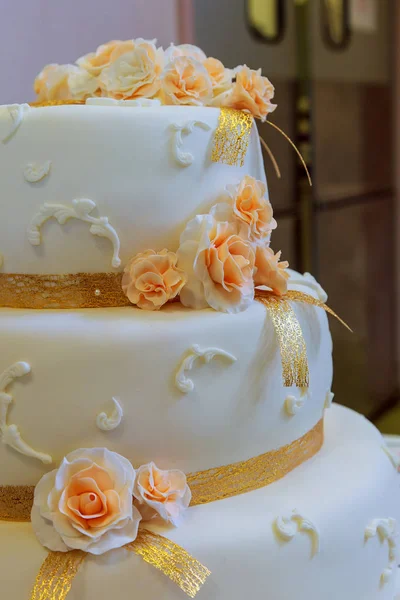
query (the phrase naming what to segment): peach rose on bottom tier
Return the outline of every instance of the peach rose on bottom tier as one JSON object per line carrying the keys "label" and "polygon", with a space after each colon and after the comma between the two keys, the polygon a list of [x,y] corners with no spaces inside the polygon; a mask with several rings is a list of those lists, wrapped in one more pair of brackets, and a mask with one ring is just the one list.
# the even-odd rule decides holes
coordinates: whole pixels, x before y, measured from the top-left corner
{"label": "peach rose on bottom tier", "polygon": [[184,512],[189,506],[191,499],[191,492],[187,482],[186,475],[182,472],[178,470],[161,470],[152,462],[143,466],[138,469],[134,489],[134,496],[140,505],[140,510],[142,515],[145,520],[149,519],[158,514],[164,520],[178,526]]}
{"label": "peach rose on bottom tier", "polygon": [[256,286],[266,286],[272,289],[273,292],[279,296],[284,295],[287,291],[287,282],[289,278],[289,274],[286,270],[290,264],[286,261],[280,261],[281,252],[274,253],[272,249],[268,247],[257,247],[255,261],[256,271],[254,279]]}
{"label": "peach rose on bottom tier", "polygon": [[143,309],[152,310],[159,310],[167,301],[176,297],[180,292],[186,282],[186,277],[184,271],[177,267],[177,255],[165,249],[158,253],[152,250],[148,250],[135,256],[126,266],[122,280],[122,287],[125,294],[132,303]]}
{"label": "peach rose on bottom tier", "polygon": [[243,231],[234,214],[232,207],[225,203],[221,203],[214,206],[208,215],[199,215],[190,221],[182,235],[178,252],[178,265],[187,273],[188,281],[181,291],[180,300],[186,306],[198,309],[210,306],[216,310],[231,313],[235,313],[245,310],[254,299],[254,288],[253,277],[255,258],[254,251],[251,244],[243,235]]}
{"label": "peach rose on bottom tier", "polygon": [[131,502],[136,473],[129,461],[120,455],[103,448],[77,450],[65,457],[59,469],[44,475],[36,487],[31,517],[33,529],[42,545],[53,551],[67,552],[72,549],[79,549],[95,555],[100,555],[112,549],[120,547],[136,539],[141,515]]}
{"label": "peach rose on bottom tier", "polygon": [[218,96],[213,103],[217,106],[223,106],[246,111],[265,122],[268,114],[274,111],[277,106],[271,102],[274,96],[274,87],[268,78],[261,76],[261,69],[251,70],[245,65],[236,69],[236,81],[233,85],[231,90]]}

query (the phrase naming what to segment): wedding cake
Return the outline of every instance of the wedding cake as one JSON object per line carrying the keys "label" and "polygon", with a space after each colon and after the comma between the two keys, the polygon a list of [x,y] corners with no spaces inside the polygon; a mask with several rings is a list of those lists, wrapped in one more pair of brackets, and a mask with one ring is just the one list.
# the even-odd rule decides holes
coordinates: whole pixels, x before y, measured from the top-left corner
{"label": "wedding cake", "polygon": [[255,118],[265,121],[274,108],[272,83],[259,72],[244,66],[231,70],[190,44],[160,49],[153,40],[112,41],[70,65],[47,65],[35,80],[36,103],[0,107],[0,256],[0,597],[9,600],[117,600],[197,597],[212,600],[264,597],[277,600],[394,600],[397,565],[396,533],[400,514],[400,493],[397,465],[378,432],[363,416],[332,403],[332,345],[327,316],[327,294],[310,274],[297,274],[270,248],[276,223],[269,198]]}

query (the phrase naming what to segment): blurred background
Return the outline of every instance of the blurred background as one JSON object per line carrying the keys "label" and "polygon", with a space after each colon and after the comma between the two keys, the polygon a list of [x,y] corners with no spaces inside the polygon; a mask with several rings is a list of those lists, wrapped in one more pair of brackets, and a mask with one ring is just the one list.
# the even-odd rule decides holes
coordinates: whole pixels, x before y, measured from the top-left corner
{"label": "blurred background", "polygon": [[398,319],[400,280],[397,267],[400,247],[398,243],[400,170],[396,168],[400,153],[400,2],[396,0],[112,0],[22,0],[18,2],[0,1],[0,33],[2,44],[0,59],[0,104],[33,100],[32,81],[47,62],[68,63],[108,40],[135,37],[157,38],[160,44],[189,42],[201,46],[208,55],[219,57],[227,67],[245,63],[254,68],[260,67],[275,85],[278,108],[272,119],[297,143],[313,176],[314,187],[309,188],[304,172],[289,144],[275,131],[266,125],[260,127],[260,132],[273,151],[282,172],[282,179],[278,180],[267,155],[265,159],[271,200],[279,226],[274,235],[273,249],[282,249],[292,268],[313,273],[329,294],[329,305],[355,330],[352,336],[334,320],[330,321],[334,342],[335,392],[337,400],[365,414],[385,432],[400,434],[400,330]]}

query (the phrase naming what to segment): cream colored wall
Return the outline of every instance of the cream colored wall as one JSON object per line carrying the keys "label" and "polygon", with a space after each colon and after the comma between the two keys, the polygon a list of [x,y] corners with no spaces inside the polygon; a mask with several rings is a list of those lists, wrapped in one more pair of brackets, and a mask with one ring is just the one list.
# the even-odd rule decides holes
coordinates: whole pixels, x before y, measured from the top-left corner
{"label": "cream colored wall", "polygon": [[32,84],[36,75],[44,65],[50,62],[72,62],[81,55],[96,48],[100,43],[113,39],[136,37],[158,38],[159,43],[165,45],[172,41],[178,41],[178,0],[0,0],[0,104],[33,100]]}

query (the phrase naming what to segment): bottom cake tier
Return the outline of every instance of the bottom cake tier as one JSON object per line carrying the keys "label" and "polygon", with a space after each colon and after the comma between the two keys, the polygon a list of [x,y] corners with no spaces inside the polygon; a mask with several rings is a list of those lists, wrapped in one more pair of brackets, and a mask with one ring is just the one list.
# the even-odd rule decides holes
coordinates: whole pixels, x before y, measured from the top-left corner
{"label": "bottom cake tier", "polygon": [[[177,529],[169,529],[153,524],[151,529],[168,537],[209,568],[211,573],[197,596],[206,600],[242,600],[246,598],[264,598],[270,600],[394,600],[396,593],[397,559],[395,543],[394,519],[400,524],[400,478],[378,431],[364,418],[351,410],[335,405],[325,414],[325,440],[322,450],[313,458],[282,479],[262,489],[228,499],[188,509],[184,523]],[[133,553],[120,549],[85,561],[73,582],[67,600],[160,600],[171,600],[185,597],[184,593],[168,578]],[[47,553],[36,539],[30,524],[0,522],[0,598],[6,600],[30,600],[33,583]]]}

